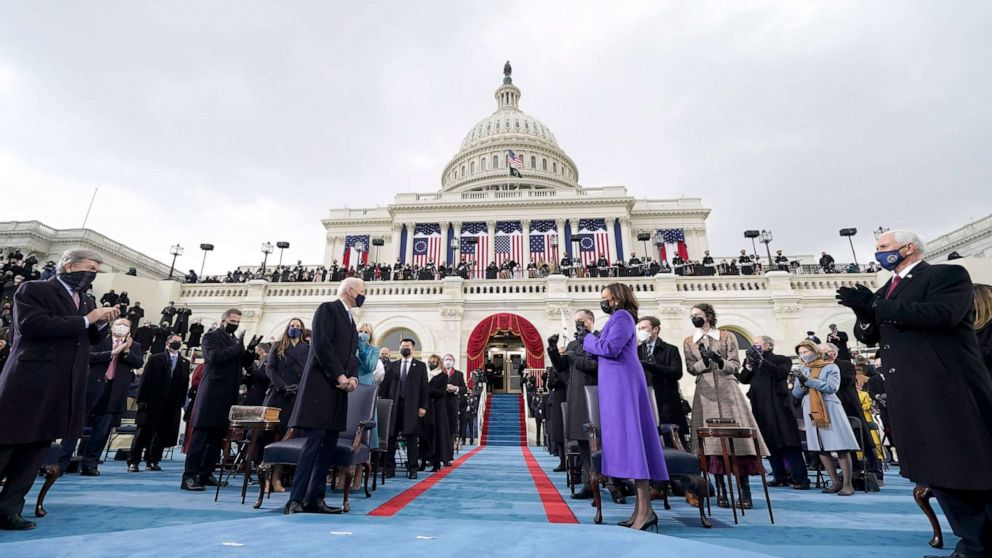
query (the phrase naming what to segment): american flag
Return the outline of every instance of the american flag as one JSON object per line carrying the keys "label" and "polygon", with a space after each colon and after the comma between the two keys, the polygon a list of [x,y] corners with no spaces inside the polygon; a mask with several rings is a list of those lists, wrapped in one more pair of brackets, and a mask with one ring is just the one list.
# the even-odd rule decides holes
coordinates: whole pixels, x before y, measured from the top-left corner
{"label": "american flag", "polygon": [[684,260],[688,259],[687,247],[685,239],[684,229],[661,229],[656,231],[662,235],[663,243],[660,247],[659,255],[661,260],[668,260],[666,248],[668,244],[676,244],[677,254]]}
{"label": "american flag", "polygon": [[364,251],[360,256],[360,263],[367,263],[369,254],[370,242],[370,235],[347,235],[345,239],[344,253],[342,257],[342,266],[346,268],[350,266],[352,262],[352,252],[356,252],[355,256],[357,265],[359,255],[354,249],[356,243],[360,242],[364,243]]}
{"label": "american flag", "polygon": [[608,237],[605,219],[579,219],[579,230],[577,236],[580,240],[579,244],[581,261],[583,265],[595,264],[601,255],[609,260]]}
{"label": "american flag", "polygon": [[494,250],[497,265],[501,265],[506,260],[511,259],[519,265],[523,260],[523,235],[521,223],[518,221],[500,221],[496,223],[494,243]]}
{"label": "american flag", "polygon": [[532,221],[530,225],[530,243],[531,261],[542,260],[548,263],[558,262],[558,243],[552,240],[558,239],[558,235],[555,221],[551,220],[540,220],[538,221]]}
{"label": "american flag", "polygon": [[413,241],[413,253],[412,264],[420,266],[424,266],[432,259],[436,265],[440,262],[441,236],[440,223],[416,223]]}
{"label": "american flag", "polygon": [[522,155],[517,155],[513,150],[507,150],[507,160],[509,171],[511,176],[522,177],[522,173],[518,170],[524,168],[524,159]]}
{"label": "american flag", "polygon": [[[475,222],[473,223],[463,223],[460,238],[460,257],[468,262],[475,262],[474,266],[471,268],[473,272],[472,276],[476,278],[485,277],[485,269],[487,265],[489,234],[486,222]],[[469,243],[464,240],[469,237],[477,238],[477,243]]]}

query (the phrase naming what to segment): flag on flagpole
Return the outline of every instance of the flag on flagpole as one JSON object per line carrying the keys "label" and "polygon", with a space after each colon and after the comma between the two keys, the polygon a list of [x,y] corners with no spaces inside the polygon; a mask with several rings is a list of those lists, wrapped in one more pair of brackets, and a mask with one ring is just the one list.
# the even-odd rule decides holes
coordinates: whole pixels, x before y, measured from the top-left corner
{"label": "flag on flagpole", "polygon": [[684,229],[661,229],[657,231],[662,234],[663,243],[660,247],[660,256],[661,260],[667,261],[667,254],[666,245],[675,243],[678,256],[684,260],[688,259],[687,245],[685,239]]}
{"label": "flag on flagpole", "polygon": [[530,223],[530,245],[531,261],[542,260],[548,263],[556,263],[559,261],[558,250],[558,236],[556,222],[552,220],[537,220]]}
{"label": "flag on flagpole", "polygon": [[[344,251],[341,262],[343,267],[347,268],[354,263],[356,266],[359,262],[365,265],[368,261],[370,235],[347,235],[345,239]],[[363,252],[359,253],[354,249],[356,244],[360,242],[363,242]],[[355,252],[354,262],[352,262],[352,253]]]}
{"label": "flag on flagpole", "polygon": [[[472,268],[474,278],[481,278],[485,277],[485,270],[487,265],[489,234],[486,222],[475,222],[473,223],[463,223],[459,241],[460,247],[460,257],[468,262],[474,262]],[[476,243],[467,242],[466,239],[470,237],[476,239]]]}
{"label": "flag on flagpole", "polygon": [[579,219],[579,230],[576,236],[579,240],[579,248],[580,258],[583,265],[595,264],[600,256],[609,259],[608,237],[605,219]]}
{"label": "flag on flagpole", "polygon": [[516,154],[513,150],[508,150],[506,157],[510,175],[515,177],[522,178],[522,175],[520,169],[524,168],[524,159],[522,155]]}
{"label": "flag on flagpole", "polygon": [[501,265],[507,260],[511,259],[519,264],[523,261],[523,235],[521,221],[500,221],[496,223],[494,243],[494,247],[495,257],[497,265]]}
{"label": "flag on flagpole", "polygon": [[436,265],[440,260],[441,236],[440,223],[419,223],[415,225],[415,230],[413,240],[413,256],[412,261],[414,265],[421,266],[425,266],[429,261],[433,260]]}

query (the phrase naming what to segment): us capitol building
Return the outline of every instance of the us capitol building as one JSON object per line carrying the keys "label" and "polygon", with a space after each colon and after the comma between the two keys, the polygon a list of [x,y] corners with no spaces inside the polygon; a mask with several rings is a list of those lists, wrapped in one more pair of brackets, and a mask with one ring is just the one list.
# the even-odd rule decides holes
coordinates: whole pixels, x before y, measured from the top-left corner
{"label": "us capitol building", "polygon": [[[634,199],[623,186],[586,187],[580,184],[578,166],[565,152],[547,126],[520,109],[521,90],[513,83],[508,62],[502,83],[495,91],[496,110],[469,128],[456,154],[441,172],[441,190],[428,193],[399,193],[386,208],[331,209],[327,219],[324,264],[354,262],[359,258],[384,262],[424,263],[491,262],[511,257],[520,264],[571,255],[579,262],[604,256],[611,262],[647,252],[656,258],[662,245],[637,240],[638,234],[679,239],[667,247],[669,255],[686,250],[690,259],[700,259],[707,248],[706,219],[710,212],[698,198]],[[600,290],[612,279],[567,277],[556,273],[545,278],[463,279],[457,276],[436,280],[366,282],[367,302],[356,314],[356,322],[371,322],[379,342],[396,350],[400,337],[416,337],[421,354],[456,354],[461,370],[474,370],[488,357],[511,374],[523,360],[529,368],[544,368],[544,340],[553,333],[572,332],[572,313],[581,308],[595,309],[601,325],[606,319],[598,310]],[[783,271],[757,276],[686,277],[669,274],[623,278],[637,291],[643,315],[655,315],[662,321],[661,338],[680,346],[683,338],[693,331],[687,315],[694,302],[709,302],[716,307],[720,326],[738,333],[744,346],[756,335],[776,337],[784,353],[810,329],[822,334],[832,322],[849,331],[854,317],[834,302],[835,289],[861,281],[875,288],[876,275],[790,275]],[[317,304],[335,298],[337,283],[272,283],[253,281],[242,284],[193,284],[172,286],[177,304],[187,304],[209,326],[228,306],[244,310],[242,325],[250,333],[279,337],[292,316],[310,320]],[[693,391],[692,378],[686,374],[682,388],[688,398]],[[506,381],[502,389],[516,390],[518,382]],[[153,312],[160,306],[146,304]]]}

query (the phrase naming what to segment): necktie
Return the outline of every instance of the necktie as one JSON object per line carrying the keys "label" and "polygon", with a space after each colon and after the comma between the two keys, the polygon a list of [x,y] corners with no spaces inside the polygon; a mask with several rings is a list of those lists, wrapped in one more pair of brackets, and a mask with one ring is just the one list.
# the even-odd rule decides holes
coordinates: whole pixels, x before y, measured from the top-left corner
{"label": "necktie", "polygon": [[900,275],[897,274],[893,276],[886,294],[885,298],[888,299],[902,279]]}
{"label": "necktie", "polygon": [[401,376],[401,389],[405,389],[406,382],[408,370],[408,361],[404,360],[402,365]]}
{"label": "necktie", "polygon": [[[114,379],[117,360],[118,355],[113,355],[112,353],[110,363],[106,372],[105,376],[108,381],[112,381]],[[115,339],[113,345],[115,349],[119,346],[120,342]]]}
{"label": "necktie", "polygon": [[77,309],[81,308],[80,307],[80,297],[77,291],[71,291],[71,297]]}

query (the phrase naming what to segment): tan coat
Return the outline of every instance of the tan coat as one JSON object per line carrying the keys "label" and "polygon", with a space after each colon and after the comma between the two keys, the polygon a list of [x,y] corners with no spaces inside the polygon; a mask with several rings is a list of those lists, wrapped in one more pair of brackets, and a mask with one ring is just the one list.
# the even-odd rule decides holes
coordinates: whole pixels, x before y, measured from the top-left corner
{"label": "tan coat", "polygon": [[[696,378],[691,427],[694,432],[705,425],[705,419],[719,417],[721,405],[723,417],[734,419],[742,427],[751,428],[758,432],[759,448],[763,456],[767,456],[768,452],[750,408],[749,402],[739,388],[739,382],[736,375],[740,370],[739,349],[736,337],[730,332],[718,330],[720,338],[719,342],[706,335],[694,343],[692,335],[684,340],[683,349],[687,371]],[[712,361],[708,368],[702,360],[697,346],[699,343],[724,357],[724,366],[722,370]],[[754,450],[750,440],[736,440],[733,445],[737,455],[754,455]],[[719,439],[711,438],[705,440],[704,454],[722,456]],[[713,374],[719,374],[719,404],[718,406]]]}

